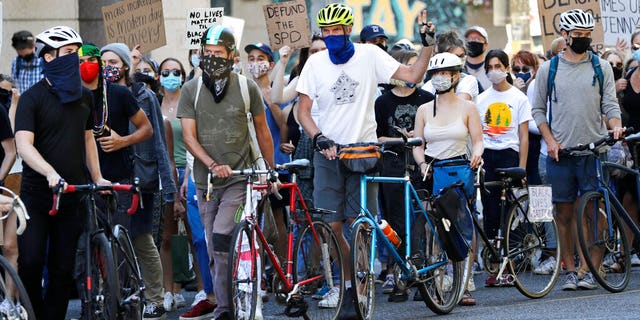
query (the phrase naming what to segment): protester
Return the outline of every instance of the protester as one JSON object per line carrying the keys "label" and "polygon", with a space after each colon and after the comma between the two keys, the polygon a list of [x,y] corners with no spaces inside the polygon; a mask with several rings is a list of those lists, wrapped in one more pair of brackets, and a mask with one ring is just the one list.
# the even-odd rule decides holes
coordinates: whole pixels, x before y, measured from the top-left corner
{"label": "protester", "polygon": [[492,86],[492,84],[486,74],[484,66],[486,52],[488,49],[488,34],[484,28],[480,26],[472,26],[466,30],[465,35],[466,48],[467,54],[465,66],[463,70],[467,73],[476,77],[480,85],[478,89],[480,93]]}
{"label": "protester", "polygon": [[39,57],[35,57],[35,39],[29,31],[24,30],[13,33],[12,40],[12,47],[17,51],[17,56],[12,60],[11,73],[12,77],[16,83],[20,94],[24,93],[29,88],[43,78],[43,73],[44,61]]}
{"label": "protester", "polygon": [[378,25],[373,24],[363,27],[360,33],[360,43],[368,43],[373,44],[379,47],[386,52],[388,48],[387,45],[388,36],[385,33],[383,28]]}

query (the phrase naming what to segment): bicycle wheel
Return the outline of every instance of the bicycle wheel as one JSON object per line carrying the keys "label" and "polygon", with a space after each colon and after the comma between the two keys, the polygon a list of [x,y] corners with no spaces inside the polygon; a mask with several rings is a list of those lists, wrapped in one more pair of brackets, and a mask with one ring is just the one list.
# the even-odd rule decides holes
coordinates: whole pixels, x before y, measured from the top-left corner
{"label": "bicycle wheel", "polygon": [[260,285],[259,280],[258,251],[256,243],[256,235],[253,227],[248,222],[243,220],[235,228],[231,243],[228,267],[229,292],[230,306],[232,309],[233,319],[255,319],[258,292]]}
{"label": "bicycle wheel", "polygon": [[[524,295],[530,298],[541,298],[548,294],[553,288],[561,271],[560,265],[561,259],[557,236],[558,232],[555,220],[548,222],[530,222],[528,218],[529,199],[527,195],[522,195],[511,206],[508,213],[505,234],[507,256],[510,258],[509,269],[514,276],[516,288]],[[545,261],[552,264],[552,268],[541,269],[540,264]]]}
{"label": "bicycle wheel", "polygon": [[[298,234],[293,257],[293,267],[294,285],[303,281],[310,281],[302,286],[299,293],[304,302],[302,307],[307,309],[306,314],[312,319],[334,319],[339,315],[344,289],[344,275],[342,265],[342,253],[335,235],[332,229],[325,221],[313,221],[312,225],[306,224]],[[338,296],[336,306],[311,306],[306,304],[307,298],[319,292],[323,292],[329,290],[337,290]]]}
{"label": "bicycle wheel", "polygon": [[604,196],[598,192],[587,192],[581,199],[580,208],[577,219],[578,229],[578,238],[582,252],[590,271],[596,280],[607,290],[611,292],[619,292],[625,289],[630,279],[631,263],[630,246],[623,227],[624,222],[620,218],[615,208],[611,206],[610,223],[607,219]]}
{"label": "bicycle wheel", "polygon": [[372,249],[373,227],[366,223],[362,222],[352,227],[352,233],[350,247],[350,251],[351,255],[350,260],[352,288],[354,288],[354,293],[356,304],[356,310],[361,319],[372,319],[375,299],[375,275],[374,271],[371,267],[371,262],[374,257],[372,255]]}
{"label": "bicycle wheel", "polygon": [[116,263],[117,272],[120,283],[120,296],[122,300],[118,319],[127,320],[131,319],[136,320],[142,319],[144,304],[143,306],[142,300],[144,292],[141,291],[142,283],[141,273],[139,267],[130,238],[126,230],[121,225],[116,225],[113,232],[116,243],[112,246],[114,254],[114,259]]}
{"label": "bicycle wheel", "polygon": [[[35,314],[27,293],[15,269],[10,264],[6,258],[0,255],[0,275],[5,275],[0,277],[0,299],[2,303],[0,306],[0,319],[13,319],[20,320],[35,319]],[[13,296],[8,285],[8,281],[12,281],[17,296]]]}
{"label": "bicycle wheel", "polygon": [[91,292],[92,300],[90,304],[90,319],[110,320],[117,317],[119,302],[119,287],[113,254],[110,244],[104,233],[98,233],[91,238],[91,254],[90,258],[91,272]]}

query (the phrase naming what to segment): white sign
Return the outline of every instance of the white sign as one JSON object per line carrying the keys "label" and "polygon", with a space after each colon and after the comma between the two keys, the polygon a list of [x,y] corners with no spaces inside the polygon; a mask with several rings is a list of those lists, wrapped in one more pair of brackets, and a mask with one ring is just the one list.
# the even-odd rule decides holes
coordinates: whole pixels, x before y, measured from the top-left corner
{"label": "white sign", "polygon": [[225,8],[220,7],[216,8],[197,8],[191,9],[188,13],[186,23],[186,39],[185,46],[189,49],[198,49],[200,46],[200,41],[203,34],[210,26],[222,24],[224,9]]}
{"label": "white sign", "polygon": [[229,28],[232,32],[234,36],[236,43],[236,47],[239,48],[241,47],[241,42],[245,20],[243,19],[228,16],[224,16],[222,21],[222,25]]}
{"label": "white sign", "polygon": [[530,222],[548,222],[553,220],[553,211],[552,194],[552,190],[551,186],[528,186],[529,204],[529,208],[528,217]]}
{"label": "white sign", "polygon": [[637,0],[617,0],[613,1],[600,1],[601,11],[602,16],[601,21],[604,28],[604,44],[610,46],[615,46],[618,38],[622,38],[629,43],[632,34],[640,24],[640,2]]}

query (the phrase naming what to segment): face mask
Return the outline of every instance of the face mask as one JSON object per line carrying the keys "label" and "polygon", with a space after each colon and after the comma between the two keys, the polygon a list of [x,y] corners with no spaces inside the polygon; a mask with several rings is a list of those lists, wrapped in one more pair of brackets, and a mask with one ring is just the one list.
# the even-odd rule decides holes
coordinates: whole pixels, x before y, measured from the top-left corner
{"label": "face mask", "polygon": [[82,87],[79,64],[79,58],[78,54],[74,52],[60,57],[58,57],[44,65],[43,74],[51,84],[51,89],[59,98],[62,103],[68,103],[80,99],[82,95]]}
{"label": "face mask", "polygon": [[619,67],[612,67],[613,74],[614,76],[614,80],[618,80],[618,79],[622,78],[623,73],[623,69]]}
{"label": "face mask", "polygon": [[231,71],[238,74],[242,74],[243,73],[242,66],[239,62],[238,64],[234,64]]}
{"label": "face mask", "polygon": [[354,46],[347,36],[343,35],[332,35],[324,38],[325,43],[326,47],[329,52],[329,56],[332,63],[337,64],[337,65],[346,63],[353,55],[355,52]]}
{"label": "face mask", "polygon": [[498,84],[505,80],[508,74],[504,71],[498,70],[492,70],[486,73],[487,77],[493,84]]}
{"label": "face mask", "polygon": [[33,52],[24,56],[21,56],[21,60],[22,59],[26,62],[30,62],[35,56],[35,55]]}
{"label": "face mask", "polygon": [[133,76],[134,82],[143,83],[148,84],[153,92],[157,91],[157,83],[154,77],[148,75],[144,73],[138,72],[136,72]]}
{"label": "face mask", "polygon": [[476,42],[472,41],[466,43],[467,54],[471,57],[477,57],[481,55],[484,51],[484,43]]}
{"label": "face mask", "polygon": [[80,74],[82,79],[85,83],[89,83],[95,80],[99,73],[100,66],[98,62],[92,62],[86,61],[80,64]]}
{"label": "face mask", "polygon": [[140,73],[150,77],[153,78],[155,78],[155,72],[151,71],[147,72],[140,72]]}
{"label": "face mask", "polygon": [[532,73],[530,72],[525,73],[523,72],[518,72],[516,75],[516,77],[521,79],[526,83],[532,77]]}
{"label": "face mask", "polygon": [[445,93],[451,90],[452,88],[452,79],[450,76],[440,75],[436,75],[431,78],[432,84],[436,91],[436,93]]}
{"label": "face mask", "polygon": [[215,103],[219,103],[223,98],[226,93],[228,79],[230,74],[233,63],[233,60],[221,57],[206,56],[201,59],[200,67],[203,69],[203,82],[212,93],[214,96]]}
{"label": "face mask", "polygon": [[570,45],[569,46],[574,53],[581,54],[585,53],[589,48],[591,43],[592,39],[587,37],[571,37],[572,40]]}
{"label": "face mask", "polygon": [[199,66],[200,62],[200,58],[198,54],[192,54],[190,57],[190,61],[193,67],[195,68]]}
{"label": "face mask", "polygon": [[633,52],[633,58],[640,63],[640,49],[638,49]]}
{"label": "face mask", "polygon": [[121,73],[121,69],[118,67],[110,65],[105,65],[103,68],[103,77],[106,81],[111,83],[115,83],[120,80],[122,76]]}
{"label": "face mask", "polygon": [[9,110],[11,104],[12,92],[12,91],[1,88],[0,89],[0,105],[4,106],[7,109],[5,110]]}
{"label": "face mask", "polygon": [[177,89],[181,87],[182,83],[182,79],[180,76],[176,76],[172,74],[168,75],[170,76],[162,76],[160,79],[160,84],[167,90],[171,92],[175,92]]}
{"label": "face mask", "polygon": [[377,43],[376,46],[377,46],[383,50],[383,51],[387,52],[388,48],[389,47],[382,43]]}
{"label": "face mask", "polygon": [[268,73],[269,69],[269,62],[267,61],[262,61],[260,62],[249,62],[248,65],[248,69],[249,73],[253,76],[254,79],[257,79],[263,76]]}

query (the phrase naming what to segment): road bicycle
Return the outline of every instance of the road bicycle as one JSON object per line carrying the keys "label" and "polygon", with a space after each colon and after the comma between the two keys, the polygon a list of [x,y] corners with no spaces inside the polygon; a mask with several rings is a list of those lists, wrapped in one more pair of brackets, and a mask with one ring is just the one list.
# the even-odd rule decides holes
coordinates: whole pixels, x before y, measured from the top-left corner
{"label": "road bicycle", "polygon": [[[82,318],[87,320],[100,319],[141,319],[145,301],[144,292],[145,288],[137,259],[134,252],[132,243],[127,231],[123,226],[111,224],[111,214],[115,207],[115,200],[112,195],[102,195],[102,193],[118,191],[132,193],[131,207],[127,210],[127,214],[132,214],[136,212],[139,204],[139,195],[138,178],[131,184],[97,185],[93,183],[74,185],[67,185],[62,178],[59,183],[53,188],[53,204],[49,214],[54,217],[57,213],[61,196],[70,193],[80,193],[86,196],[85,200],[87,220],[85,230],[78,243],[78,253],[76,257],[76,270],[80,269],[84,279],[78,279],[82,284],[81,298],[82,302]],[[96,202],[96,195],[108,197],[102,213],[99,212]]]}
{"label": "road bicycle", "polygon": [[[10,263],[4,256],[0,255],[0,286],[0,302],[3,302],[0,306],[0,319],[17,320],[35,319],[35,314],[27,292],[17,272]],[[11,200],[9,203],[1,203],[8,206],[2,212],[0,220],[7,220],[14,212],[18,221],[17,235],[21,235],[27,226],[27,222],[29,216],[23,202],[18,195],[9,189],[4,187],[0,187],[0,192]],[[11,282],[14,290],[11,290]]]}
{"label": "road bicycle", "polygon": [[[329,225],[315,217],[333,212],[328,210],[311,208],[303,198],[296,182],[296,172],[311,165],[307,159],[301,159],[280,165],[276,165],[275,170],[289,170],[292,178],[290,183],[276,184],[277,172],[273,170],[257,170],[252,168],[233,171],[233,175],[246,176],[246,200],[243,207],[238,210],[238,215],[241,219],[236,226],[232,238],[229,259],[229,285],[231,304],[235,319],[254,319],[261,311],[258,305],[258,292],[261,286],[262,270],[261,259],[263,250],[275,269],[275,274],[272,287],[278,303],[286,304],[285,315],[292,317],[302,317],[306,319],[335,319],[339,313],[344,289],[344,276],[342,268],[342,253],[335,234]],[[259,190],[265,190],[268,185],[254,185],[253,179],[261,175],[267,175],[272,183],[274,193],[278,195],[278,188],[289,190],[291,195],[289,200],[290,212],[287,216],[287,258],[282,265],[265,238],[256,209],[257,199],[260,194]],[[336,308],[319,308],[306,301],[323,288],[336,291],[339,297]]]}
{"label": "road bicycle", "polygon": [[[613,137],[608,136],[590,144],[562,149],[560,151],[561,156],[586,156],[595,163],[597,183],[594,190],[581,195],[577,218],[579,244],[587,266],[598,283],[611,292],[619,292],[624,290],[629,282],[631,270],[631,257],[640,249],[636,241],[632,249],[630,243],[630,235],[640,240],[640,230],[616,196],[610,185],[609,174],[611,170],[620,170],[633,176],[637,186],[640,186],[640,173],[637,168],[638,154],[637,149],[640,142],[640,132],[624,138],[633,153],[636,168],[628,168],[622,165],[602,160],[600,150],[602,146],[613,145],[616,141]],[[628,128],[625,134],[632,134],[633,128]]]}

